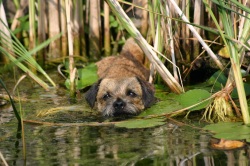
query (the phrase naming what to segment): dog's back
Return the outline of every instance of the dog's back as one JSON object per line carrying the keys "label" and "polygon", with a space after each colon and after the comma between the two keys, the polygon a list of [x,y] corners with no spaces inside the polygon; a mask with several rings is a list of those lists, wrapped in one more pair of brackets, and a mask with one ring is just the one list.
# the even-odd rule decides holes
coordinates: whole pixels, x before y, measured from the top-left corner
{"label": "dog's back", "polygon": [[99,78],[109,78],[130,77],[138,77],[144,80],[148,80],[149,75],[149,71],[143,66],[144,53],[134,40],[133,38],[129,38],[126,42],[122,49],[122,50],[119,56],[112,56],[105,58],[102,60],[96,63],[98,68],[98,73]]}
{"label": "dog's back", "polygon": [[143,64],[144,58],[144,54],[142,50],[138,45],[133,38],[129,38],[124,45],[122,49],[121,54],[122,55],[130,54],[141,63]]}

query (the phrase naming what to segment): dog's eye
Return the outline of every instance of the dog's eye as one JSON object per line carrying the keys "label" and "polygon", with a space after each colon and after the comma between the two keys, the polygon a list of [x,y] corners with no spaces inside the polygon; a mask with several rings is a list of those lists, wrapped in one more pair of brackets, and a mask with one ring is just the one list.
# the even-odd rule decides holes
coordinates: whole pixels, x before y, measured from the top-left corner
{"label": "dog's eye", "polygon": [[103,96],[103,100],[106,100],[112,96],[108,93],[107,93]]}
{"label": "dog's eye", "polygon": [[128,90],[127,92],[127,96],[134,97],[138,96],[137,95],[136,93],[131,90]]}

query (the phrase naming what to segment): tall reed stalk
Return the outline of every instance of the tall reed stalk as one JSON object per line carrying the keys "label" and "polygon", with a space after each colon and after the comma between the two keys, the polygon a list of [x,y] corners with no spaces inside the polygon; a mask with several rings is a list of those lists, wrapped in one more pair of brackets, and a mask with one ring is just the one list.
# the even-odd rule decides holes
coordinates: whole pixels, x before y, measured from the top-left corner
{"label": "tall reed stalk", "polygon": [[73,2],[72,9],[71,8],[73,16],[72,21],[73,25],[72,23],[72,37],[74,41],[73,43],[74,49],[74,55],[80,56],[78,55],[82,54],[80,52],[80,33],[81,21],[82,17],[80,16],[82,12],[83,11],[79,11],[83,8],[81,8],[82,4],[82,1],[77,0]]}
{"label": "tall reed stalk", "polygon": [[104,52],[105,56],[109,56],[111,53],[110,38],[110,23],[109,25],[110,18],[109,20],[110,13],[108,4],[104,1]]}
{"label": "tall reed stalk", "polygon": [[[38,17],[38,23],[37,34],[38,44],[43,43],[46,39],[46,20],[45,22],[46,18],[45,10],[45,4],[43,0],[38,0],[38,8],[39,12]],[[42,50],[38,52],[37,59],[38,63],[42,65],[43,66],[45,65],[45,61],[46,53],[44,49],[42,49]]]}
{"label": "tall reed stalk", "polygon": [[[34,0],[29,0],[29,50],[31,50],[35,48],[36,46],[36,34],[35,19],[35,4]],[[36,54],[31,55],[33,56],[36,61]],[[36,72],[34,68],[32,68],[30,69],[34,72]]]}
{"label": "tall reed stalk", "polygon": [[172,63],[174,64],[173,67],[173,73],[175,78],[179,83],[179,79],[177,66],[176,59],[174,39],[174,27],[172,25],[172,19],[171,21],[172,15],[169,5],[166,2],[161,5],[161,9],[166,17],[167,15],[166,21],[164,21],[162,27],[166,27],[166,33],[165,38],[166,42],[169,46],[171,48],[169,48],[171,56]]}
{"label": "tall reed stalk", "polygon": [[60,17],[61,23],[60,28],[61,26],[61,32],[63,32],[61,39],[61,56],[64,58],[68,56],[68,45],[67,32],[66,34],[67,30],[67,26],[66,15],[66,11],[65,0],[61,0],[63,1],[60,1]]}
{"label": "tall reed stalk", "polygon": [[73,43],[72,30],[71,25],[72,27],[71,16],[71,5],[72,5],[70,0],[65,0],[66,4],[66,14],[67,26],[68,42],[69,58],[69,67],[70,83],[70,97],[74,98],[75,96],[75,78],[76,70],[74,65],[73,48]]}
{"label": "tall reed stalk", "polygon": [[89,26],[90,30],[89,35],[89,44],[90,53],[89,51],[90,56],[97,60],[98,58],[99,60],[101,52],[100,43],[101,40],[100,35],[101,26],[100,13],[100,0],[91,0],[90,5],[90,13]]}
{"label": "tall reed stalk", "polygon": [[[250,119],[247,102],[246,97],[246,95],[242,79],[239,57],[240,57],[238,53],[238,44],[231,40],[229,40],[228,39],[224,41],[229,53],[230,57],[231,64],[231,68],[233,72],[234,81],[235,81],[238,94],[240,103],[241,110],[243,117],[244,122],[245,124],[249,124],[250,123]],[[219,5],[220,10],[219,10],[221,18],[222,18],[223,26],[225,31],[225,35],[227,35],[231,38],[233,39],[237,38],[234,33],[234,31],[232,21],[230,17],[231,17],[231,13],[226,10],[225,10],[224,6],[228,6],[229,5],[219,1],[220,7]],[[249,33],[250,27],[246,27]]]}
{"label": "tall reed stalk", "polygon": [[[55,36],[60,33],[60,29],[59,12],[58,8],[59,4],[58,5],[59,1],[57,0],[49,0],[48,3],[48,14],[49,20],[48,18],[49,24],[49,38],[53,38]],[[53,41],[50,45],[49,51],[50,53],[50,57],[52,58],[56,58],[60,57],[61,52],[60,41],[61,40],[55,40],[57,41]]]}
{"label": "tall reed stalk", "polygon": [[187,23],[187,26],[189,29],[198,40],[200,42],[203,47],[211,57],[219,68],[222,70],[224,69],[224,67],[218,59],[217,57],[208,45],[207,45],[199,34],[191,24],[190,26],[190,23],[188,19],[183,12],[176,3],[176,1],[174,0],[170,0],[170,1],[174,8],[181,18],[181,19]]}
{"label": "tall reed stalk", "polygon": [[[11,38],[10,32],[8,30],[5,25],[9,25],[7,24],[7,20],[4,8],[2,1],[0,1],[0,20],[3,20],[0,23],[0,28],[2,32],[2,33],[6,34],[7,37]],[[1,56],[1,58],[4,64],[5,62],[5,64],[9,63],[9,59],[5,56]],[[5,42],[3,38],[2,38],[0,34],[0,40],[2,44],[3,42],[2,46],[6,49],[9,49],[5,47],[8,46],[4,44]]]}
{"label": "tall reed stalk", "polygon": [[[224,30],[223,32],[221,28],[213,13],[209,5],[207,0],[203,0],[215,24],[219,31],[230,57],[231,65],[231,70],[233,74],[229,76],[227,86],[230,86],[235,82],[239,98],[241,110],[243,117],[244,122],[245,124],[249,124],[250,123],[250,119],[248,107],[246,97],[246,95],[242,79],[241,71],[240,66],[240,62],[239,58],[242,56],[239,53],[243,50],[239,50],[238,48],[242,48],[244,51],[243,47],[239,47],[238,43],[234,42],[237,41],[237,36],[235,36],[235,30],[237,29],[234,29],[232,17],[231,13],[226,9],[230,8],[228,3],[223,2],[215,0],[215,1],[218,5],[217,4],[219,11],[220,16],[223,26]],[[247,34],[243,34],[247,36],[247,37],[240,38],[240,40],[241,44],[242,44],[246,43],[249,39],[250,37],[249,33]],[[242,31],[243,32],[249,32],[250,28],[249,26],[245,26]],[[246,21],[246,24],[249,24],[249,18],[246,19],[243,17],[240,18]],[[232,3],[236,6],[238,5],[234,3]]]}

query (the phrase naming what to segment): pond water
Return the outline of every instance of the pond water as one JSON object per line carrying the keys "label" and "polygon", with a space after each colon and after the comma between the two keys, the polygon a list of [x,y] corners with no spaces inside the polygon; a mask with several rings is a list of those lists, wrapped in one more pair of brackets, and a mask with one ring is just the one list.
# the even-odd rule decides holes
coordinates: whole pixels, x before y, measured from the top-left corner
{"label": "pond water", "polygon": [[[19,85],[20,97],[27,100],[16,104],[17,108],[22,110],[24,120],[25,118],[23,140],[21,130],[14,115],[12,107],[8,104],[0,107],[0,152],[9,165],[95,165],[139,165],[171,165],[199,165],[249,165],[250,148],[239,149],[231,151],[216,150],[210,148],[209,144],[212,134],[186,125],[178,125],[170,121],[165,125],[144,129],[130,129],[114,127],[107,119],[103,125],[97,122],[105,121],[91,111],[84,101],[80,99],[73,104],[68,99],[66,91],[61,88],[56,89],[46,92],[41,88],[35,84],[30,84],[30,80],[26,79]],[[0,93],[5,94],[2,88],[0,86]],[[51,113],[46,115],[41,113],[48,112],[49,109]],[[6,83],[9,88],[13,87],[10,83]],[[1,157],[0,159],[0,165],[4,165]]]}

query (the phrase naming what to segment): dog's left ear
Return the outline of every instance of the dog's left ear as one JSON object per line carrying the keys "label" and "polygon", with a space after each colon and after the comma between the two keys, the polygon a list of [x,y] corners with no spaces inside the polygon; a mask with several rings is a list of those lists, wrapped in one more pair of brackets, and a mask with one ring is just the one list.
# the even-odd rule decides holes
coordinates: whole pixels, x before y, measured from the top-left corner
{"label": "dog's left ear", "polygon": [[97,83],[93,84],[90,88],[85,94],[85,98],[87,102],[90,106],[92,108],[95,106],[96,98],[99,88],[99,86],[101,81],[100,79]]}
{"label": "dog's left ear", "polygon": [[141,79],[137,77],[137,79],[141,86],[142,90],[142,100],[145,107],[146,108],[150,107],[152,105],[156,102],[156,99],[154,95],[154,86],[148,82]]}

